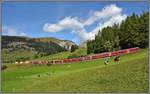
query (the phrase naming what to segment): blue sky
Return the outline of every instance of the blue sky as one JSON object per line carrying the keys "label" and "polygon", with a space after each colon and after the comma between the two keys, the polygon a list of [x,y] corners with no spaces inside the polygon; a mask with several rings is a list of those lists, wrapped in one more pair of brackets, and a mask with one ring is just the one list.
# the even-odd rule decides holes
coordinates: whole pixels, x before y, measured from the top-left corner
{"label": "blue sky", "polygon": [[[139,14],[143,13],[143,11],[148,11],[148,2],[127,2],[123,1],[121,2],[3,2],[2,5],[2,25],[4,29],[3,28],[2,34],[5,35],[16,35],[20,36],[20,35],[32,37],[55,37],[61,39],[71,40],[77,43],[78,45],[82,40],[86,40],[94,35],[90,35],[90,32],[98,27],[102,26],[110,20],[117,15],[111,16],[108,20],[108,18],[103,21],[104,20],[102,19],[106,17],[99,17],[96,21],[92,22],[92,24],[88,25],[84,25],[84,21],[88,20],[88,19],[96,17],[95,14],[97,10],[99,15],[101,16],[102,11],[106,6],[115,5],[116,8],[121,9],[121,10],[122,11],[118,10],[120,12],[115,12],[122,17],[124,17],[130,15],[134,12],[134,13]],[[67,20],[73,20],[68,22],[74,25],[68,26],[66,24],[60,27],[60,23],[66,21],[65,18],[69,19]],[[77,28],[72,28],[76,26],[77,25],[72,22],[76,22],[80,24],[81,24],[81,28],[77,26]],[[44,27],[47,22],[49,24],[48,25],[44,31],[43,29]],[[78,34],[76,33],[81,33],[79,32],[83,32],[82,34]],[[103,14],[106,14],[104,10]],[[56,27],[59,30],[55,30]],[[52,31],[54,28],[54,32]],[[109,15],[109,13],[106,13],[107,14]],[[118,11],[116,10],[115,10],[113,11]],[[122,19],[120,20],[125,20],[123,19]],[[56,25],[55,26],[55,27],[52,26]],[[95,33],[94,33],[92,34],[97,34]]]}

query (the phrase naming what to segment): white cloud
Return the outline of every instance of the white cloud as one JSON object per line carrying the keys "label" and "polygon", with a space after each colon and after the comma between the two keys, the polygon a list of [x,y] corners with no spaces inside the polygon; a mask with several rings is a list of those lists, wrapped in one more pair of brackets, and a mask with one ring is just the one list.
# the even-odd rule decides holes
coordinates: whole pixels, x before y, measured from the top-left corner
{"label": "white cloud", "polygon": [[76,30],[80,30],[84,29],[84,28],[83,24],[78,21],[77,18],[67,17],[65,18],[59,22],[55,24],[51,24],[47,23],[44,25],[43,30],[49,32],[57,32],[63,29],[67,28],[68,29],[72,29],[76,31]]}
{"label": "white cloud", "polygon": [[95,29],[91,31],[94,35],[98,33],[98,31],[103,29],[104,27],[111,26],[114,24],[119,24],[124,20],[125,20],[127,16],[125,15],[121,15],[119,14],[111,18],[107,21],[106,21],[102,24],[100,23]]}
{"label": "white cloud", "polygon": [[[126,19],[126,15],[124,14],[122,14],[122,10],[121,8],[116,6],[116,5],[113,4],[105,7],[100,11],[90,12],[90,17],[88,19],[84,20],[80,19],[82,18],[74,17],[66,17],[58,22],[58,23],[53,24],[49,23],[46,23],[43,28],[44,31],[49,32],[58,32],[64,29],[68,29],[72,30],[72,33],[74,33],[79,36],[80,40],[81,43],[87,40],[90,40],[95,38],[95,34],[97,34],[99,30],[100,30],[105,27],[110,26],[112,26],[114,23],[119,24],[124,20]],[[90,32],[87,32],[85,28],[87,26],[93,25],[96,21],[97,22],[100,24]]]}
{"label": "white cloud", "polygon": [[88,19],[84,22],[84,25],[90,25],[94,23],[96,21],[102,20],[106,20],[117,15],[121,13],[122,9],[113,4],[108,6],[107,6],[102,9],[101,11],[97,11],[93,12],[93,15]]}
{"label": "white cloud", "polygon": [[43,30],[46,31],[53,32],[57,32],[61,30],[62,28],[61,27],[54,24],[52,24],[46,23],[44,26]]}
{"label": "white cloud", "polygon": [[6,26],[2,26],[2,35],[15,36],[27,36],[25,33],[18,30],[14,28]]}
{"label": "white cloud", "polygon": [[48,24],[48,23],[44,25],[43,30],[47,32],[56,32],[60,31],[64,29],[71,29],[72,31],[72,33],[76,33],[80,38],[80,41],[85,41],[85,39],[89,39],[86,37],[88,37],[86,32],[84,28],[84,25],[80,22],[79,22],[77,17],[75,18],[69,17],[67,17],[65,18],[59,22],[55,24]]}

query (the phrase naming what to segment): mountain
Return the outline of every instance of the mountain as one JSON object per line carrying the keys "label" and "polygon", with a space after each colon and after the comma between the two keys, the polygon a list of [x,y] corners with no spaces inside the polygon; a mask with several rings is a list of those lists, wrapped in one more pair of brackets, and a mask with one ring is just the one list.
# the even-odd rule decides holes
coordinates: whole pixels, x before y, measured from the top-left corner
{"label": "mountain", "polygon": [[51,38],[33,38],[18,36],[3,36],[1,37],[2,45],[2,60],[4,63],[8,63],[18,61],[26,60],[30,60],[41,57],[48,55],[54,54],[65,51],[70,50],[72,45],[77,45],[73,42],[68,40],[62,40],[50,37]]}
{"label": "mountain", "polygon": [[70,51],[71,50],[71,46],[74,45],[78,46],[75,44],[75,43],[69,40],[62,40],[55,38],[52,37],[48,38],[36,38],[36,40],[43,42],[53,42],[64,48],[65,48],[65,49]]}
{"label": "mountain", "polygon": [[71,50],[72,45],[76,45],[77,46],[74,42],[67,40],[62,40],[57,43],[62,47],[63,47],[68,50]]}

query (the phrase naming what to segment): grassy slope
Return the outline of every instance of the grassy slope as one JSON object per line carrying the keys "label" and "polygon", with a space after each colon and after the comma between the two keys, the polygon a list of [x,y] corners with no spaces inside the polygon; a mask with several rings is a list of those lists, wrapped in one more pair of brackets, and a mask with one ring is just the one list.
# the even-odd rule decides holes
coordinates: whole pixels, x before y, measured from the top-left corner
{"label": "grassy slope", "polygon": [[[2,61],[8,61],[12,63],[15,63],[15,62],[11,62],[11,61],[16,61],[16,58],[24,58],[24,57],[27,57],[33,59],[34,56],[35,55],[35,52],[32,51],[26,51],[25,49],[24,51],[18,50],[18,51],[12,51],[12,52],[4,52],[4,51],[2,51]],[[10,60],[12,60],[10,61]]]}
{"label": "grassy slope", "polygon": [[[147,92],[148,90],[148,51],[146,50],[142,50],[141,52],[133,54],[125,55],[121,57],[121,62],[120,64],[116,64],[113,62],[107,66],[106,67],[103,63],[103,59],[101,59],[93,61],[89,61],[85,63],[79,63],[60,65],[54,65],[50,67],[45,66],[21,65],[8,65],[9,68],[2,72],[2,91],[9,92],[19,92],[23,91],[30,92]],[[46,73],[51,73],[51,75],[46,75]],[[42,75],[40,76],[42,77],[37,77],[38,74]]]}
{"label": "grassy slope", "polygon": [[73,51],[73,54],[86,55],[87,53],[87,49],[85,48],[81,48],[77,49],[74,53]]}
{"label": "grassy slope", "polygon": [[36,60],[60,60],[68,57],[70,53],[71,52],[67,51],[65,52],[61,52],[57,54],[50,55],[42,57],[35,59]]}
{"label": "grassy slope", "polygon": [[50,55],[36,59],[34,60],[61,60],[68,57],[69,55],[73,54],[86,55],[87,51],[86,53],[86,49],[79,48],[81,49],[77,49],[74,53],[73,51],[72,53],[68,51],[64,52],[61,52],[57,54]]}

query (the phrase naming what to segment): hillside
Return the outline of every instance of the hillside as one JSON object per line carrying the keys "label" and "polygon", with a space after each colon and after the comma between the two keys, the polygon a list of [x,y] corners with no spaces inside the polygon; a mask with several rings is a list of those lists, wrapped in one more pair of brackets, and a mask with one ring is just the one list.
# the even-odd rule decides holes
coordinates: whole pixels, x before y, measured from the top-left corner
{"label": "hillside", "polygon": [[75,43],[69,40],[61,40],[56,38],[50,37],[46,38],[48,37],[45,37],[41,38],[32,38],[38,42],[42,42],[46,43],[49,42],[53,42],[66,49],[67,50],[71,50],[71,46],[73,45],[77,45]]}
{"label": "hillside", "polygon": [[75,43],[67,40],[61,40],[54,38],[31,38],[27,37],[11,36],[2,36],[2,61],[5,63],[12,63],[16,61],[20,61],[36,59],[41,57],[49,55],[54,54],[61,52],[67,51],[67,50],[69,51],[72,45],[76,45]]}
{"label": "hillside", "polygon": [[48,66],[44,65],[38,66],[27,64],[26,66],[25,64],[19,65],[11,64],[7,64],[8,68],[6,70],[2,71],[2,92],[102,92],[100,93],[109,92],[133,92],[135,93],[148,92],[148,49],[144,49],[139,52],[130,54],[123,55],[122,54],[120,63],[117,63],[113,62],[113,58],[111,58],[111,63],[108,65],[104,65],[104,60],[102,59],[95,60],[91,61],[87,61],[78,63],[60,65],[56,65]]}
{"label": "hillside", "polygon": [[37,60],[49,60],[47,61],[52,60],[61,60],[69,57],[75,54],[75,55],[79,56],[83,55],[87,55],[87,49],[85,48],[80,48],[71,53],[70,51],[61,52],[59,53],[46,56],[35,59],[32,59],[36,61]]}

